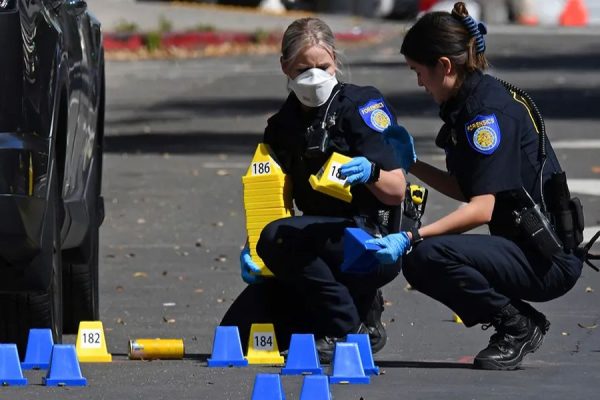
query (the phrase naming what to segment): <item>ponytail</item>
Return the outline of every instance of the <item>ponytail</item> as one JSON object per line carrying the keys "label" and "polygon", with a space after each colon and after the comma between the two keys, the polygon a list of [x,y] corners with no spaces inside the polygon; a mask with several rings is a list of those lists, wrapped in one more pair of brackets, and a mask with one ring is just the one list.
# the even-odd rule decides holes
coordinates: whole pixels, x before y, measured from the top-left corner
{"label": "ponytail", "polygon": [[485,70],[489,65],[485,55],[485,42],[484,37],[486,30],[483,24],[477,24],[473,18],[469,16],[467,8],[463,2],[456,2],[451,13],[445,12],[435,12],[427,13],[410,28],[405,37],[401,49],[402,54],[420,64],[434,66],[441,57],[448,57],[453,63],[460,76],[479,70]]}

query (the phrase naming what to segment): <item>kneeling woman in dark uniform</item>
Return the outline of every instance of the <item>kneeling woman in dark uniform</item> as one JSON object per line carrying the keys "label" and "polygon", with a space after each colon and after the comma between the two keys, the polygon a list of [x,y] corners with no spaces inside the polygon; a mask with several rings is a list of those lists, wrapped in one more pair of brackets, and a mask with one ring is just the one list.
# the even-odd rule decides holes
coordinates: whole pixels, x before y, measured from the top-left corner
{"label": "kneeling woman in dark uniform", "polygon": [[[474,358],[475,367],[485,369],[513,369],[518,367],[524,355],[535,351],[541,344],[549,325],[545,317],[524,301],[543,302],[562,296],[574,286],[582,271],[582,259],[576,255],[575,243],[561,247],[552,228],[544,227],[544,219],[532,204],[541,205],[543,211],[551,210],[556,191],[550,187],[560,181],[561,167],[550,144],[544,136],[542,118],[534,118],[535,110],[527,101],[527,95],[483,73],[487,65],[484,40],[485,28],[469,17],[464,3],[458,2],[452,13],[436,12],[424,15],[407,33],[401,51],[411,69],[416,73],[418,81],[440,106],[440,115],[444,123],[435,142],[446,151],[447,172],[418,160],[410,137],[406,137],[398,147],[404,168],[438,191],[467,204],[416,231],[395,234],[375,241],[385,247],[377,256],[383,261],[393,261],[411,249],[403,260],[404,276],[413,287],[445,304],[457,313],[468,327],[480,323],[497,329],[487,347]],[[488,223],[491,235],[459,234]],[[517,221],[532,221],[533,231],[517,226]],[[530,238],[539,234],[545,238],[541,241]]]}
{"label": "kneeling woman in dark uniform", "polygon": [[[292,196],[301,215],[274,221],[264,228],[257,245],[257,253],[274,275],[275,279],[257,279],[251,273],[259,270],[245,248],[241,258],[242,276],[250,285],[238,298],[222,321],[222,325],[237,325],[244,339],[251,323],[273,321],[283,348],[291,333],[310,332],[315,334],[321,359],[330,360],[335,341],[349,333],[370,333],[373,350],[378,351],[385,343],[385,334],[380,319],[383,304],[379,288],[394,279],[400,271],[399,261],[392,267],[381,267],[367,275],[351,275],[342,273],[344,231],[346,227],[360,226],[375,234],[391,233],[393,214],[403,201],[406,183],[392,147],[384,141],[382,132],[396,122],[396,118],[380,92],[372,87],[362,87],[338,82],[336,76],[338,59],[331,30],[324,22],[313,17],[294,21],[285,32],[282,45],[281,67],[288,79],[288,86],[291,92],[279,112],[269,119],[263,141],[270,145],[279,164],[292,181]],[[340,167],[340,173],[352,187],[352,202],[348,203],[314,190],[309,183],[309,177],[319,171],[333,152],[354,158]]]}

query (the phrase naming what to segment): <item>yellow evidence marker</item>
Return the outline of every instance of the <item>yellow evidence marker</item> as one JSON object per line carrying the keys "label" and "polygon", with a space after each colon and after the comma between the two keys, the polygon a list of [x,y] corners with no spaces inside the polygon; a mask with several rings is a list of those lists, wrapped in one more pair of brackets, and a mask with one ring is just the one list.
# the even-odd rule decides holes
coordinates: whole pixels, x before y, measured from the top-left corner
{"label": "yellow evidence marker", "polygon": [[80,363],[93,362],[112,362],[112,355],[108,353],[102,321],[80,321],[76,343],[76,352]]}
{"label": "yellow evidence marker", "polygon": [[247,358],[249,364],[274,365],[284,365],[284,357],[280,355],[278,347],[273,324],[264,324],[254,323],[251,327],[248,343]]}
{"label": "yellow evidence marker", "polygon": [[293,210],[291,191],[291,182],[273,156],[270,147],[266,144],[260,143],[257,147],[249,168],[246,174],[242,179],[244,190],[244,204],[246,215],[246,224],[250,254],[253,260],[261,269],[261,276],[273,276],[256,252],[256,246],[262,230],[268,223],[278,219],[291,216]]}
{"label": "yellow evidence marker", "polygon": [[351,158],[334,152],[328,160],[316,175],[311,175],[309,179],[309,183],[314,190],[321,192],[344,201],[350,203],[352,199],[352,195],[350,191],[350,186],[346,184],[346,180],[340,176],[339,168],[344,164],[351,160]]}

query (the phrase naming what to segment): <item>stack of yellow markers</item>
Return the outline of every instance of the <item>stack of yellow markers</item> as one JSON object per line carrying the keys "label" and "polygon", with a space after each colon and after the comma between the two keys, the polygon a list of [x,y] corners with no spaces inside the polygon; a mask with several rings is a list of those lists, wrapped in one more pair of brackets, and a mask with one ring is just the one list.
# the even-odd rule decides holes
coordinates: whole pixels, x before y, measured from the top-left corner
{"label": "stack of yellow markers", "polygon": [[242,179],[244,187],[244,202],[246,214],[246,224],[248,235],[250,253],[254,262],[261,268],[261,276],[273,276],[256,253],[256,246],[262,230],[266,225],[272,221],[292,215],[291,182],[279,165],[272,156],[268,145],[261,143],[257,148],[248,171]]}

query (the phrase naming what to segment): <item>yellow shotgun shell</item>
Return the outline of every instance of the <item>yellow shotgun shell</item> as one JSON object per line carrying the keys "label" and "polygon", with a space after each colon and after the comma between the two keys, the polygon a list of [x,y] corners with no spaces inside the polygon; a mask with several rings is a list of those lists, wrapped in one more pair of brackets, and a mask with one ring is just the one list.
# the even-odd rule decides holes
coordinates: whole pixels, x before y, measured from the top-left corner
{"label": "yellow shotgun shell", "polygon": [[129,341],[129,359],[136,360],[170,359],[182,359],[184,355],[184,344],[183,339],[163,339],[157,338],[155,339],[135,339]]}

